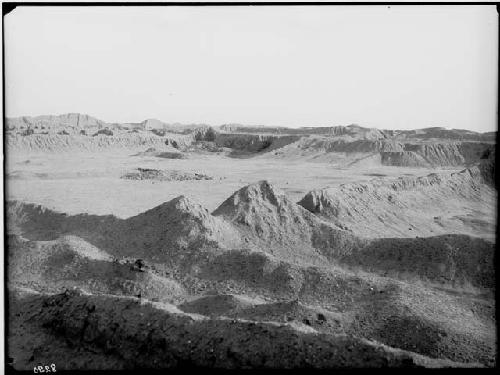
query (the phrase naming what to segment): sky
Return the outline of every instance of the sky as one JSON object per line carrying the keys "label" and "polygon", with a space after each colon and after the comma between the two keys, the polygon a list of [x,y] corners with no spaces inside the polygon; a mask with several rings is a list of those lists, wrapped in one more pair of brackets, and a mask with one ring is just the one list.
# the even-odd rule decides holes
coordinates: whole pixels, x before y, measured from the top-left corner
{"label": "sky", "polygon": [[497,126],[498,46],[498,16],[495,6],[380,6],[367,6],[123,7],[19,7],[4,18],[6,117],[31,116],[46,114],[85,113],[108,122],[139,122],[152,117],[167,122],[220,124],[229,123],[278,126],[327,126],[356,124],[387,129],[411,129],[435,126],[493,132]]}

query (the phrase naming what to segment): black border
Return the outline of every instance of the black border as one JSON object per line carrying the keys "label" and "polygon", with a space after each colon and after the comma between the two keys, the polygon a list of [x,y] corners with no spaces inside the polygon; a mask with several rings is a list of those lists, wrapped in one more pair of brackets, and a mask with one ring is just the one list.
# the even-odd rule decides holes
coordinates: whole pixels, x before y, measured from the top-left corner
{"label": "black border", "polygon": [[195,1],[191,2],[180,2],[176,1],[170,2],[139,2],[135,1],[131,2],[83,2],[12,2],[2,3],[2,17],[18,6],[116,6],[192,6],[285,6],[373,6],[383,6],[422,5],[426,6],[445,5],[453,6],[482,5],[498,6],[500,2],[487,2],[483,1],[473,2],[474,1],[464,2],[451,1],[423,2],[414,1],[408,2],[402,2],[398,1],[392,2],[369,2],[365,1],[361,2],[355,2],[341,1],[337,2],[299,1],[294,2],[290,1],[284,2],[269,1],[255,2],[244,1],[238,2],[234,1],[222,2],[224,1],[208,2]]}
{"label": "black border", "polygon": [[[491,2],[477,1],[459,2],[455,1],[419,2],[414,1],[410,2],[350,2],[342,1],[338,2],[296,1],[278,2],[274,1],[256,2],[244,1],[240,2],[232,1],[203,2],[199,1],[187,2],[84,2],[16,2],[2,2],[2,20],[8,14],[18,7],[43,7],[47,6],[68,7],[76,6],[81,7],[162,7],[174,6],[181,7],[256,6],[398,6],[496,6],[497,12],[500,16],[500,1]],[[2,116],[3,125],[2,129],[3,139],[3,195],[4,262],[3,266],[4,274],[4,341],[4,355],[5,363],[1,364],[6,374],[31,374],[31,371],[17,371],[8,365],[8,312],[7,265],[8,261],[7,256],[6,195],[6,180],[5,176],[6,160],[6,150],[5,125],[6,121],[5,72],[5,54],[4,23],[2,23],[2,107],[3,111]],[[193,367],[194,368],[156,370],[138,369],[134,371],[127,370],[123,371],[90,371],[86,370],[70,371],[59,370],[58,373],[94,374],[124,374],[136,372],[158,374],[186,373],[199,371],[205,374],[221,374],[242,372],[243,373],[278,373],[286,370],[230,370]],[[315,370],[313,372],[335,374],[349,373],[353,371],[358,371],[362,373],[368,373],[372,369],[363,369],[353,368],[347,369]],[[497,145],[499,139],[498,126],[499,90],[500,68],[497,78]],[[408,368],[404,369],[386,368],[384,372],[402,373],[401,371],[412,373],[416,370]],[[454,368],[441,370],[459,372],[478,369]],[[499,328],[497,324],[497,362],[499,355]],[[436,371],[435,369],[418,369],[418,372]],[[304,369],[287,370],[286,373],[300,372]],[[495,255],[495,269],[499,264],[499,257]],[[500,22],[499,24],[498,52],[500,50]],[[495,298],[497,302],[499,290],[495,289]],[[498,318],[498,303],[495,304],[496,316]],[[497,199],[497,217],[499,211],[500,203]],[[497,174],[494,184],[499,187]],[[498,222],[496,231],[498,239],[499,231]],[[494,368],[489,368],[482,371],[494,371]],[[495,159],[495,164],[498,164],[498,154]],[[307,369],[308,374],[313,369]]]}

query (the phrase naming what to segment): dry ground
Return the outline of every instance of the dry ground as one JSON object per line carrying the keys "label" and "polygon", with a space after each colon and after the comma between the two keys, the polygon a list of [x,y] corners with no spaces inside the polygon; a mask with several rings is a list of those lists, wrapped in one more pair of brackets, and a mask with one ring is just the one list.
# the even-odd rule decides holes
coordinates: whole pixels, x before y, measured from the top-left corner
{"label": "dry ground", "polygon": [[[265,157],[249,158],[232,158],[223,154],[205,154],[189,153],[187,159],[166,159],[148,156],[132,156],[138,152],[122,150],[118,151],[94,153],[12,154],[7,159],[7,198],[36,203],[64,212],[71,213],[113,214],[119,217],[124,218],[135,215],[183,194],[198,201],[211,211],[235,191],[244,186],[260,180],[267,180],[276,186],[284,190],[293,201],[299,201],[309,190],[337,186],[345,183],[367,181],[376,177],[422,176],[442,170],[435,169],[381,166],[358,166],[354,168],[336,168],[325,162],[305,162],[298,160],[290,161]],[[120,176],[139,168],[149,168],[163,170],[179,170],[212,176],[214,180],[200,181],[172,181],[156,182],[121,180]],[[464,168],[453,168],[444,171],[457,171]]]}
{"label": "dry ground", "polygon": [[[268,155],[235,157],[226,152],[188,152],[185,159],[171,159],[140,154],[144,149],[108,152],[16,153],[7,157],[7,200],[19,201],[11,217],[9,244],[10,323],[9,352],[17,369],[30,369],[34,365],[57,357],[65,369],[152,368],[193,366],[235,368],[387,366],[494,366],[496,362],[496,336],[493,258],[496,194],[491,193],[476,211],[473,203],[457,203],[450,215],[467,213],[467,221],[443,220],[447,233],[463,233],[463,228],[481,224],[482,238],[464,235],[426,239],[381,237],[367,243],[355,233],[329,223],[296,204],[309,191],[352,183],[463,170],[390,167],[362,161],[340,168],[325,160],[294,160]],[[122,179],[123,175],[139,168],[180,171],[211,176],[212,180],[158,181]],[[25,202],[39,204],[49,209],[26,206]],[[134,263],[138,257],[144,260],[144,269]],[[64,292],[75,286],[85,291]],[[13,228],[13,216],[19,227]]]}

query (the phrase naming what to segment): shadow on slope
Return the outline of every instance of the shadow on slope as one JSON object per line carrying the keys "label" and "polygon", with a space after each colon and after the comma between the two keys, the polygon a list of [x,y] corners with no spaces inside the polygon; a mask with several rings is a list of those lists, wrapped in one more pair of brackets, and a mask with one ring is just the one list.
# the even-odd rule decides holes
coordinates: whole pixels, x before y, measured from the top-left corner
{"label": "shadow on slope", "polygon": [[324,262],[333,248],[339,251],[358,246],[361,241],[348,232],[335,228],[312,214],[287,198],[284,192],[265,181],[261,181],[239,189],[213,212],[214,217],[220,217],[234,225],[239,231],[246,243],[255,244],[254,248],[262,249],[271,254],[294,262],[297,261],[309,263],[313,262]]}
{"label": "shadow on slope", "polygon": [[409,239],[405,238],[385,238],[374,240],[364,247],[338,258],[343,263],[363,268],[365,270],[403,279],[412,277],[420,281],[446,284],[455,287],[471,287],[491,289],[495,289],[495,267],[494,263],[495,245],[485,240],[464,235],[443,235],[434,237]]}
{"label": "shadow on slope", "polygon": [[[63,235],[72,234],[118,258],[128,256],[190,269],[198,263],[202,272],[209,267],[218,268],[221,276],[234,271],[236,277],[250,279],[238,267],[245,267],[251,276],[267,282],[272,280],[284,290],[293,291],[298,278],[289,274],[300,274],[295,269],[310,265],[356,264],[379,273],[403,270],[419,278],[445,284],[456,282],[482,288],[492,288],[494,284],[494,272],[492,264],[494,246],[489,242],[464,235],[452,235],[422,238],[385,238],[374,240],[361,239],[348,231],[337,228],[290,200],[280,191],[264,180],[236,191],[211,214],[199,204],[181,196],[136,216],[124,220],[111,216],[78,215],[68,216],[34,205],[15,202],[8,205],[8,229],[10,233],[17,233],[31,240],[54,240]],[[390,185],[394,194],[399,189],[405,192],[413,186],[425,183],[441,198],[443,189],[471,199],[477,196],[477,191],[451,178],[444,187],[441,179],[435,176],[426,179],[402,180]],[[319,199],[320,213],[325,216],[343,206],[344,202]],[[382,199],[370,186],[354,188],[349,188],[355,198],[365,191]],[[243,251],[234,252],[229,250],[246,248],[252,251],[248,254]],[[472,178],[468,171],[463,178],[468,183]],[[405,204],[402,198],[397,201]]]}
{"label": "shadow on slope", "polygon": [[366,183],[354,183],[341,185],[336,188],[330,188],[311,191],[303,197],[299,204],[319,217],[335,225],[349,228],[356,234],[369,237],[403,237],[430,236],[449,233],[468,234],[494,239],[495,233],[491,225],[469,225],[471,217],[486,218],[494,224],[495,219],[494,208],[496,201],[496,190],[485,182],[485,174],[475,167],[457,173],[445,174],[433,174],[423,177],[402,177],[390,180],[376,179]]}
{"label": "shadow on slope", "polygon": [[181,286],[174,281],[154,274],[147,268],[139,269],[131,262],[117,260],[86,242],[80,238],[73,236],[65,236],[53,241],[27,241],[15,235],[10,235],[8,241],[9,250],[8,265],[8,282],[10,286],[16,286],[25,287],[43,292],[59,292],[68,288],[78,287],[93,293],[100,293],[133,296],[171,302],[183,301],[186,293]]}
{"label": "shadow on slope", "polygon": [[[235,319],[205,319],[199,316],[183,313],[170,304],[144,303],[130,298],[86,295],[75,291],[52,296],[24,296],[12,304],[16,309],[13,313],[14,319],[36,331],[41,331],[55,338],[65,340],[73,346],[81,348],[81,354],[74,352],[73,366],[88,359],[84,351],[89,350],[97,354],[111,355],[123,368],[146,368],[155,369],[191,366],[213,368],[241,369],[248,368],[303,368],[374,367],[391,367],[426,366],[437,367],[458,365],[448,361],[434,360],[354,337],[329,335],[305,332],[290,325],[251,322]],[[16,332],[11,332],[10,342],[18,345],[9,345],[9,355],[13,357],[26,345]],[[16,362],[15,367],[19,369],[27,369],[32,367],[30,363]],[[61,369],[76,369],[66,363],[61,363]],[[34,352],[33,361],[39,361],[39,356]]]}
{"label": "shadow on slope", "polygon": [[136,216],[123,220],[111,215],[102,216],[83,214],[72,216],[56,212],[37,205],[9,201],[7,210],[8,216],[7,228],[10,233],[17,233],[31,240],[56,240],[60,235],[72,234],[80,237],[95,246],[117,257],[132,256],[158,261],[174,261],[193,251],[205,248],[224,248],[229,244],[234,245],[240,242],[237,233],[229,224],[211,215],[207,210],[197,203],[183,196],[181,196]]}

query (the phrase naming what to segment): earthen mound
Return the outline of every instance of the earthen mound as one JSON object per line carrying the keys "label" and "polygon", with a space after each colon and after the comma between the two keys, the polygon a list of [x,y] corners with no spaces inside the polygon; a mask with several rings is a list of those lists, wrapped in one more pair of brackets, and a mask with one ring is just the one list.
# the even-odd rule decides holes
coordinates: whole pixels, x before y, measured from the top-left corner
{"label": "earthen mound", "polygon": [[202,265],[199,276],[205,279],[223,282],[229,280],[236,282],[244,292],[255,291],[262,295],[268,295],[285,297],[296,296],[300,289],[302,284],[302,273],[299,266],[281,260],[263,251],[254,251],[246,249],[228,251],[218,255],[213,258],[208,262]]}
{"label": "earthen mound", "polygon": [[443,235],[434,237],[420,238],[387,238],[375,240],[368,245],[339,259],[349,264],[359,266],[368,271],[380,273],[388,276],[410,280],[412,277],[421,281],[427,281],[452,285],[456,287],[473,287],[491,289],[495,288],[495,274],[494,263],[495,245],[485,240],[464,235]]}
{"label": "earthen mound", "polygon": [[8,281],[10,285],[25,287],[43,292],[59,292],[71,287],[78,287],[92,293],[133,296],[170,302],[183,301],[185,294],[183,288],[174,281],[156,275],[145,269],[139,270],[126,262],[120,261],[76,236],[64,236],[52,241],[31,241],[25,240],[18,236],[9,238],[9,260]]}
{"label": "earthen mound", "polygon": [[464,212],[482,213],[485,217],[494,217],[493,210],[496,200],[496,191],[485,183],[478,168],[474,167],[457,173],[430,174],[424,177],[403,177],[389,180],[375,179],[365,183],[342,184],[338,187],[311,191],[303,197],[299,204],[322,219],[351,230],[357,235],[369,237],[404,237],[427,236],[450,233],[462,233],[494,239],[494,229],[490,226],[479,226],[469,225],[468,216],[464,216]]}
{"label": "earthen mound", "polygon": [[249,185],[237,191],[213,212],[214,216],[221,217],[235,225],[250,243],[254,243],[270,252],[291,259],[306,261],[307,263],[324,260],[325,256],[341,246],[350,246],[350,242],[358,241],[347,232],[332,227],[328,224],[323,222],[302,207],[289,200],[281,190],[273,186],[266,181],[260,181],[257,183]]}
{"label": "earthen mound", "polygon": [[123,248],[129,247],[143,249],[148,252],[148,256],[155,255],[165,257],[171,256],[175,253],[179,255],[186,250],[195,250],[208,247],[224,248],[228,246],[239,242],[239,237],[236,231],[230,225],[219,218],[213,216],[200,204],[184,196],[181,196],[138,215],[125,220],[121,225],[123,232],[127,237],[128,242],[121,241]]}
{"label": "earthen mound", "polygon": [[32,240],[54,240],[63,235],[73,234],[117,257],[127,256],[158,260],[172,261],[185,257],[188,262],[190,252],[198,253],[205,249],[222,249],[239,244],[241,240],[236,230],[227,222],[211,215],[204,207],[188,198],[181,196],[136,216],[124,220],[111,216],[101,216],[82,214],[72,216],[56,212],[41,206],[16,202],[8,202],[8,233],[20,234]]}
{"label": "earthen mound", "polygon": [[[219,368],[300,368],[305,366],[315,368],[402,366],[450,366],[457,365],[449,361],[434,360],[353,337],[306,333],[291,326],[224,319],[200,319],[195,316],[179,312],[175,307],[164,304],[141,303],[135,299],[106,296],[91,296],[74,291],[52,296],[25,297],[10,304],[15,307],[19,324],[29,325],[32,331],[40,331],[43,326],[48,335],[63,338],[75,347],[81,347],[84,356],[86,350],[91,349],[97,354],[113,353],[112,359],[125,368],[163,368],[182,367],[188,363],[194,367]],[[20,350],[22,346],[33,346],[14,336],[9,347],[11,351]],[[14,365],[20,369],[32,368],[31,364],[19,362]],[[75,350],[72,364],[83,358]],[[72,369],[64,362],[60,365],[60,369]],[[35,353],[33,360],[38,361],[41,356]],[[325,351],[332,354],[325,357]]]}
{"label": "earthen mound", "polygon": [[164,181],[175,181],[198,180],[212,180],[213,178],[209,176],[199,173],[193,173],[176,170],[163,170],[143,168],[138,168],[135,171],[124,174],[121,178],[131,180],[141,180]]}

